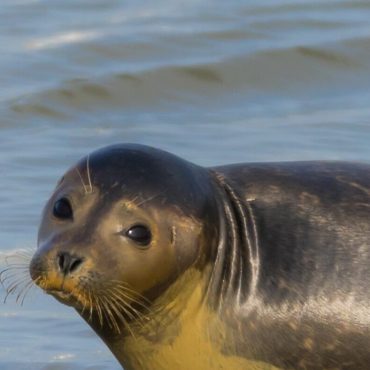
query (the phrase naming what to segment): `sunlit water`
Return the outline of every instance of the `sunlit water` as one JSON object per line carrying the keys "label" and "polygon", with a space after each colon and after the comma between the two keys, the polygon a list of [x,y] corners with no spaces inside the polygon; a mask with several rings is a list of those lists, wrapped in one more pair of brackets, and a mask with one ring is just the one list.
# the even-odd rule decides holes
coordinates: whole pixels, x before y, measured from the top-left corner
{"label": "sunlit water", "polygon": [[[162,0],[151,2],[100,0],[75,1],[2,0],[0,6],[0,242],[1,258],[15,250],[35,247],[36,234],[41,210],[56,181],[66,168],[93,149],[116,142],[139,142],[163,148],[203,165],[245,161],[324,159],[370,160],[370,1],[311,0],[251,1]],[[65,369],[120,369],[119,365],[103,344],[71,308],[66,307],[34,288],[22,306],[16,305],[12,296],[0,309],[0,370]]]}

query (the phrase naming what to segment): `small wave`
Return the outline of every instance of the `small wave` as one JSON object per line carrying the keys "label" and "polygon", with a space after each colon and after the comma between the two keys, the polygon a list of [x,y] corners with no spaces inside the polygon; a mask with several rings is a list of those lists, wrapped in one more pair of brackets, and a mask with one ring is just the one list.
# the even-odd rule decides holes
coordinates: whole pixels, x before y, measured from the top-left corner
{"label": "small wave", "polygon": [[76,355],[71,353],[64,353],[60,354],[53,356],[52,360],[55,361],[63,361],[70,360],[76,358]]}
{"label": "small wave", "polygon": [[368,51],[369,38],[345,40],[336,43],[313,46],[309,45],[295,45],[291,47],[271,49],[218,60],[214,62],[199,64],[170,65],[144,68],[138,72],[114,71],[93,79],[81,78],[63,82],[60,86],[14,101],[11,108],[17,112],[55,118],[63,118],[74,110],[96,110],[108,108],[127,109],[149,108],[158,110],[172,108],[177,109],[178,104],[201,106],[205,103],[230,104],[230,99],[248,99],[263,93],[268,93],[281,96],[309,96],[332,89],[332,83],[336,86],[338,92],[342,89],[347,92],[349,84],[366,85],[368,78]]}
{"label": "small wave", "polygon": [[25,45],[26,49],[33,50],[40,50],[54,48],[70,44],[73,44],[85,41],[89,41],[95,39],[99,36],[102,36],[102,33],[91,31],[70,31],[56,34],[48,37],[34,39],[29,41]]}
{"label": "small wave", "polygon": [[297,47],[296,50],[299,53],[310,58],[321,60],[324,62],[331,63],[338,65],[347,66],[349,67],[354,66],[357,64],[352,60],[344,56],[337,53],[332,52],[325,50],[320,49],[311,47],[305,47],[301,46],[303,47]]}
{"label": "small wave", "polygon": [[0,317],[5,318],[12,318],[17,317],[20,315],[16,312],[0,312]]}

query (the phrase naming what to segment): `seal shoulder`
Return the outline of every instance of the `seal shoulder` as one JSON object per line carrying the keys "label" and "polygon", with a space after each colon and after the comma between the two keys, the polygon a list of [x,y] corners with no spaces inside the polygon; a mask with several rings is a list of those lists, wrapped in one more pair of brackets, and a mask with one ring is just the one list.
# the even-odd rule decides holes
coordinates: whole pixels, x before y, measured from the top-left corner
{"label": "seal shoulder", "polygon": [[[299,364],[299,368],[318,369],[350,361],[352,368],[367,369],[370,356],[368,349],[370,342],[368,331],[370,325],[368,305],[370,301],[369,287],[370,281],[370,165],[362,163],[338,162],[289,162],[281,163],[240,164],[214,168],[237,193],[244,203],[252,207],[259,241],[259,273],[257,287],[258,295],[251,308],[248,302],[242,303],[234,316],[226,319],[234,332],[239,328],[240,338],[238,350],[244,355],[253,349],[250,358],[262,358],[269,363],[284,367],[290,363]],[[351,360],[354,353],[362,353],[358,361]],[[266,347],[275,349],[266,355],[261,355]]]}

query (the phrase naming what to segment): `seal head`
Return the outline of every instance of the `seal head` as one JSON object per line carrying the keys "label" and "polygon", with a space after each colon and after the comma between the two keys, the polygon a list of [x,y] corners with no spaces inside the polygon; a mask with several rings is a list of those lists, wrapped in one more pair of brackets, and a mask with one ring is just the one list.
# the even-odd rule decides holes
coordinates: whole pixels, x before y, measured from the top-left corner
{"label": "seal head", "polygon": [[63,303],[73,306],[112,349],[113,344],[120,338],[131,334],[133,323],[139,321],[149,311],[153,310],[152,305],[174,282],[188,270],[201,270],[209,258],[212,241],[210,237],[218,238],[216,226],[217,218],[212,187],[208,174],[204,169],[163,151],[140,145],[127,144],[112,146],[96,151],[68,170],[60,181],[45,207],[38,237],[38,248],[30,264],[30,272],[33,279],[40,287]]}

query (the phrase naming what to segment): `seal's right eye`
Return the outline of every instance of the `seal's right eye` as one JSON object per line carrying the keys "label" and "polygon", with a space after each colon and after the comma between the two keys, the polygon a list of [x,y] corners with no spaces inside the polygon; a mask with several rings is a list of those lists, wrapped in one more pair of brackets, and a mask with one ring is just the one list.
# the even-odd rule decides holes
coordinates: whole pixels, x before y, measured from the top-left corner
{"label": "seal's right eye", "polygon": [[61,198],[54,203],[53,213],[54,217],[59,218],[57,219],[65,220],[72,219],[73,217],[73,213],[71,205],[68,199],[66,198]]}

